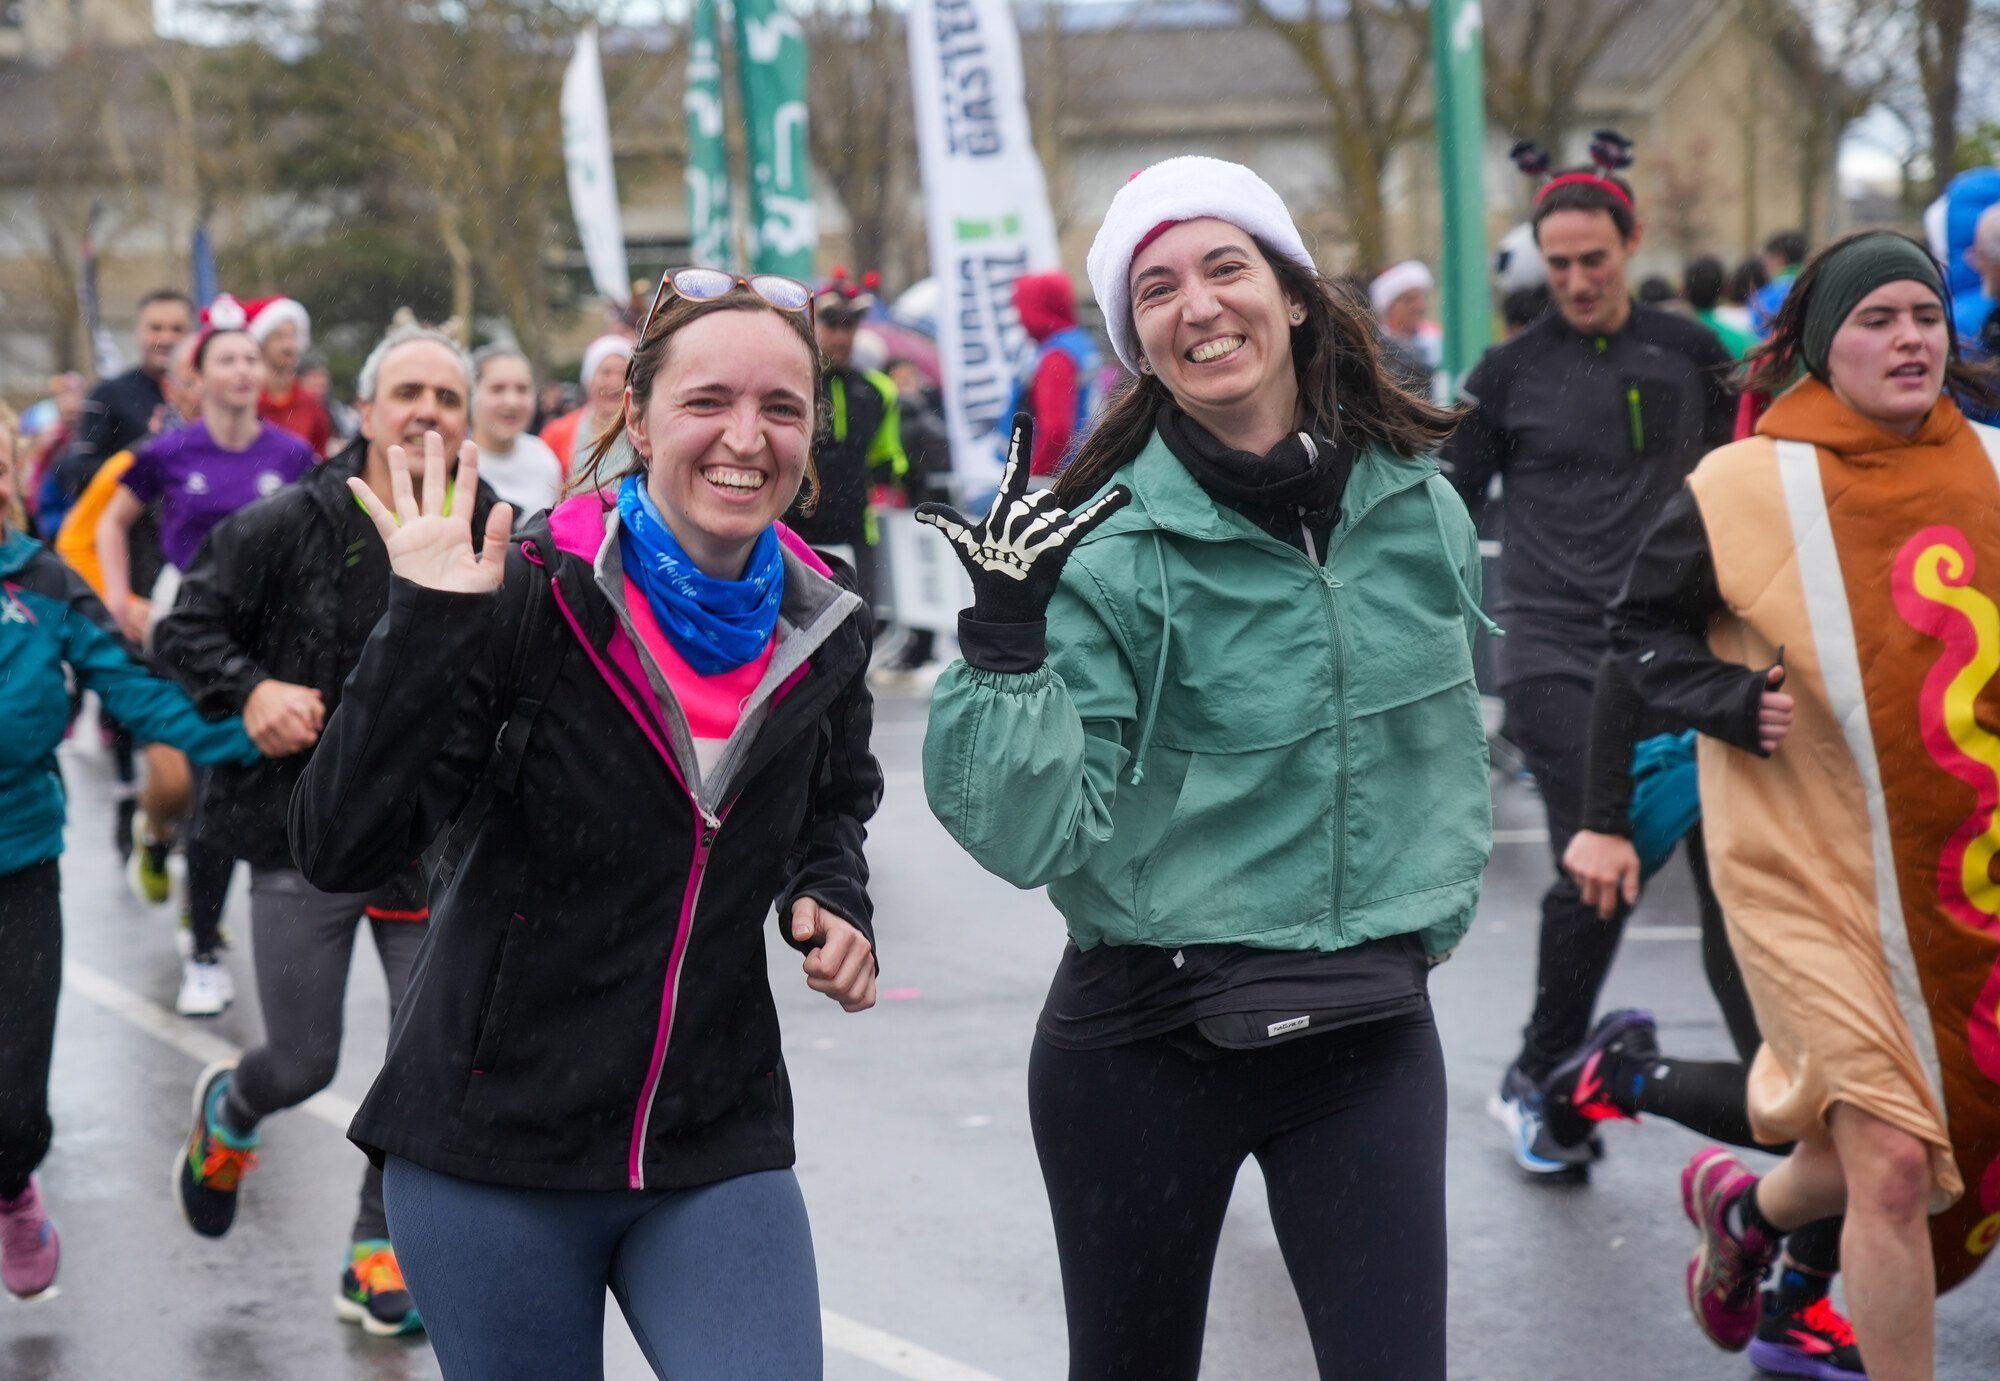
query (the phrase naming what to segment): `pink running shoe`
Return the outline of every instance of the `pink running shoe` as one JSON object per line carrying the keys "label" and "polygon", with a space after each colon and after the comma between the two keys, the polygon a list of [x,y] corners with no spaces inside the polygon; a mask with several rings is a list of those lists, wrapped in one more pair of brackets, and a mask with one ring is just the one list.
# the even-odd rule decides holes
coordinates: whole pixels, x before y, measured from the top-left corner
{"label": "pink running shoe", "polygon": [[1735,1236],[1725,1224],[1725,1210],[1757,1181],[1757,1177],[1728,1152],[1712,1147],[1696,1153],[1682,1173],[1683,1208],[1700,1235],[1687,1272],[1687,1297],[1697,1324],[1716,1345],[1730,1352],[1743,1351],[1755,1333],[1760,1313],[1758,1289],[1780,1247],[1780,1241],[1755,1232],[1748,1240]]}
{"label": "pink running shoe", "polygon": [[56,1230],[43,1208],[34,1179],[15,1200],[0,1199],[0,1281],[9,1293],[27,1302],[53,1297],[61,1244]]}

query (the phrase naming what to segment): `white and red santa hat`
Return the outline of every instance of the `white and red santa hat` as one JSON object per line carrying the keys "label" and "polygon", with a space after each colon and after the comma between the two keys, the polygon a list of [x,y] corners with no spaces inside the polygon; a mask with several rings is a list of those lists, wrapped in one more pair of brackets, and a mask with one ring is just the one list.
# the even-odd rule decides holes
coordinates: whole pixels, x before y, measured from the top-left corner
{"label": "white and red santa hat", "polygon": [[1377,317],[1381,317],[1397,299],[1411,291],[1432,291],[1435,285],[1433,276],[1425,264],[1413,259],[1393,265],[1372,280],[1369,289],[1370,306]]}
{"label": "white and red santa hat", "polygon": [[208,337],[221,331],[241,331],[250,335],[260,346],[278,326],[288,321],[297,325],[301,353],[310,347],[310,319],[303,306],[292,298],[277,296],[243,302],[228,293],[220,293],[201,312],[201,329],[196,354],[198,359]]}
{"label": "white and red santa hat", "polygon": [[299,347],[302,353],[310,348],[310,317],[303,305],[294,299],[281,295],[248,301],[242,305],[247,320],[245,329],[261,344],[283,324],[290,322],[297,327]]}
{"label": "white and red santa hat", "polygon": [[1204,156],[1180,156],[1157,163],[1134,175],[1114,197],[1087,257],[1087,272],[1115,352],[1127,368],[1137,372],[1141,354],[1133,324],[1129,294],[1130,267],[1137,254],[1158,235],[1182,221],[1215,217],[1236,226],[1259,239],[1267,248],[1316,276],[1317,269],[1289,212],[1275,190],[1252,170],[1240,164]]}

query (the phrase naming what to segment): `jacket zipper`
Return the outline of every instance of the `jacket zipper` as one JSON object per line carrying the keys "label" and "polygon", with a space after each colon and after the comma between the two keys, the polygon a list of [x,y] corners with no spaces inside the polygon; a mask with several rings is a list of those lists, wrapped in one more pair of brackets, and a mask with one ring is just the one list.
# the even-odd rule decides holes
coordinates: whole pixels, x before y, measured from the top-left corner
{"label": "jacket zipper", "polygon": [[719,829],[733,802],[725,803],[718,815],[706,811],[688,786],[671,754],[628,697],[570,609],[559,582],[551,574],[551,589],[561,612],[606,684],[639,724],[644,735],[668,767],[696,815],[698,823],[695,848],[664,979],[652,1055],[633,1116],[633,1128],[628,1154],[628,1185],[634,1189],[644,1189],[643,1151],[652,1107],[662,1075],[674,1020],[679,976],[709,858]]}
{"label": "jacket zipper", "polygon": [[634,1116],[628,1159],[628,1183],[632,1189],[645,1189],[643,1157],[652,1108],[663,1073],[665,1056],[671,1039],[681,966],[698,904],[708,862],[727,805],[719,816],[708,813],[689,795],[699,821],[689,879],[686,885],[662,993],[653,1051]]}
{"label": "jacket zipper", "polygon": [[1334,652],[1336,709],[1340,769],[1336,815],[1333,902],[1333,917],[1337,939],[1345,939],[1343,907],[1345,856],[1345,829],[1348,804],[1348,787],[1351,771],[1349,734],[1346,707],[1345,660],[1342,649],[1336,593],[1342,583],[1322,569],[1323,603],[1327,613]]}
{"label": "jacket zipper", "polygon": [[1302,507],[1299,516],[1306,553],[1322,586],[1322,604],[1327,616],[1333,652],[1337,731],[1340,764],[1333,866],[1333,918],[1337,938],[1345,938],[1342,904],[1344,876],[1344,831],[1347,803],[1349,751],[1347,720],[1345,709],[1345,663],[1341,652],[1339,619],[1334,591],[1343,587],[1320,560]]}

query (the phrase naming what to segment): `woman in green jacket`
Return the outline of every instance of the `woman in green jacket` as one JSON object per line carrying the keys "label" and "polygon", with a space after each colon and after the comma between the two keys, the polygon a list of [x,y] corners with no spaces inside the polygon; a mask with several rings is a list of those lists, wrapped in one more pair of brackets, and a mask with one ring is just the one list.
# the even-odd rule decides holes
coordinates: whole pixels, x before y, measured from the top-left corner
{"label": "woman in green jacket", "polygon": [[1063,1267],[1073,1378],[1193,1378],[1199,1366],[1209,1279],[1223,1215],[1242,1160],[1256,1155],[1322,1374],[1431,1381],[1444,1376],[1444,1074],[1426,990],[1428,968],[1456,945],[1473,912],[1491,838],[1486,749],[1470,653],[1479,615],[1477,538],[1460,502],[1429,458],[1453,417],[1402,390],[1384,369],[1367,316],[1320,279],[1280,198],[1249,169],[1210,158],[1175,158],[1138,174],[1114,199],[1088,265],[1118,356],[1141,377],[1120,393],[1053,491],[1027,493],[1028,425],[1017,418],[1009,470],[991,512],[977,524],[933,504],[918,513],[952,540],[976,592],[960,623],[964,658],[939,680],[925,750],[926,793],[937,816],[983,866],[1021,887],[1046,886],[1071,935],[1039,1022],[1030,1067],[1030,1107]]}

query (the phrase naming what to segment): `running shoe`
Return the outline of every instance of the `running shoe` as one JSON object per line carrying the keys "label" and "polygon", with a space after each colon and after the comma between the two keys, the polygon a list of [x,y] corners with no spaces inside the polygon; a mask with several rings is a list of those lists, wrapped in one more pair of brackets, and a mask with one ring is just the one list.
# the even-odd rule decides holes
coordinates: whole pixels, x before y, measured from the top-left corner
{"label": "running shoe", "polygon": [[1585,1144],[1597,1123],[1613,1120],[1639,1121],[1635,1096],[1659,1054],[1655,1021],[1647,1011],[1621,1008],[1602,1017],[1581,1047],[1555,1068],[1542,1086],[1544,1126],[1557,1145],[1567,1147]]}
{"label": "running shoe", "polygon": [[194,1125],[191,1136],[177,1154],[174,1171],[175,1192],[186,1221],[197,1234],[217,1239],[229,1231],[235,1216],[242,1177],[258,1165],[255,1149],[261,1140],[254,1131],[247,1139],[230,1133],[221,1121],[221,1107],[235,1066],[220,1061],[207,1067],[196,1084],[193,1106]]}
{"label": "running shoe", "polygon": [[1541,1087],[1515,1065],[1509,1066],[1499,1090],[1488,1100],[1487,1112],[1508,1131],[1513,1158],[1524,1171],[1540,1177],[1583,1171],[1594,1157],[1588,1145],[1565,1147],[1557,1144],[1544,1124]]}
{"label": "running shoe", "polygon": [[389,1337],[421,1331],[423,1324],[406,1285],[391,1244],[387,1240],[371,1239],[354,1243],[335,1303],[338,1317],[345,1322],[356,1323],[372,1336]]}
{"label": "running shoe", "polygon": [[1780,1305],[1776,1292],[1765,1293],[1760,1320],[1747,1355],[1754,1367],[1767,1374],[1809,1378],[1813,1381],[1865,1381],[1866,1374],[1850,1323],[1834,1307],[1829,1297],[1822,1296],[1807,1305],[1789,1310]]}
{"label": "running shoe", "polygon": [[1687,1296],[1697,1324],[1716,1345],[1730,1352],[1743,1351],[1757,1329],[1760,1318],[1758,1289],[1782,1243],[1756,1232],[1747,1240],[1730,1231],[1725,1218],[1729,1206],[1756,1183],[1757,1177],[1726,1151],[1712,1147],[1696,1153],[1682,1173],[1683,1210],[1698,1231],[1698,1241],[1687,1271]]}
{"label": "running shoe", "polygon": [[133,838],[140,842],[126,852],[126,874],[128,885],[136,898],[148,904],[159,905],[168,901],[171,894],[171,883],[168,871],[168,859],[172,843],[153,841],[151,825],[144,812],[138,811],[133,822]]}
{"label": "running shoe", "polygon": [[202,1017],[219,1015],[234,999],[233,978],[217,954],[205,955],[191,955],[183,964],[183,981],[176,999],[176,1010],[181,1016]]}
{"label": "running shoe", "polygon": [[54,1285],[60,1258],[60,1239],[40,1200],[37,1183],[32,1177],[23,1192],[14,1199],[0,1199],[0,1281],[9,1293],[28,1303],[53,1298],[57,1291]]}

